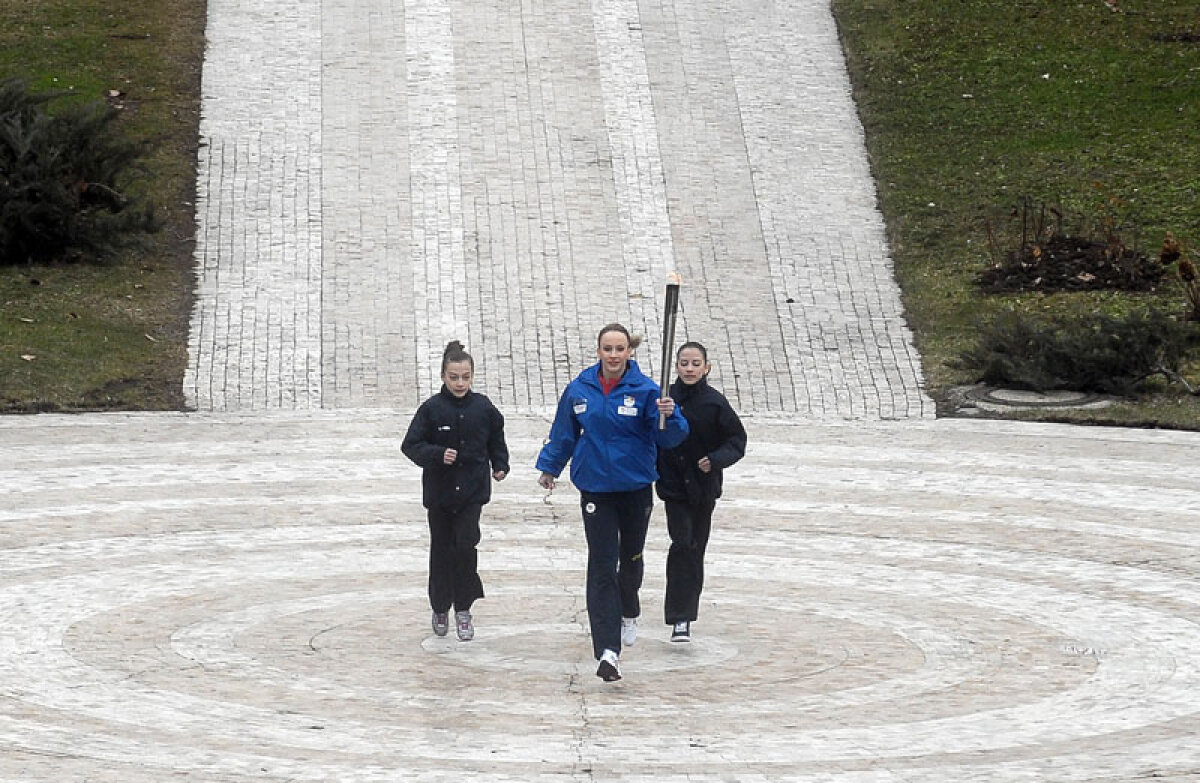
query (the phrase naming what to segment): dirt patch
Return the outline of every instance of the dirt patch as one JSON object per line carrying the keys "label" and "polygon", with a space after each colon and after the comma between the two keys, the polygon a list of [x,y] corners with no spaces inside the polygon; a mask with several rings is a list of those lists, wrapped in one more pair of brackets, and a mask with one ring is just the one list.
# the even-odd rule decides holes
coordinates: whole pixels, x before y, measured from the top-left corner
{"label": "dirt patch", "polygon": [[1011,253],[1004,263],[992,266],[979,275],[979,286],[987,293],[996,293],[1116,290],[1136,292],[1155,291],[1167,271],[1158,260],[1124,247],[1114,248],[1107,243],[1066,235],[1056,235],[1043,242],[1029,245]]}
{"label": "dirt patch", "polygon": [[1150,35],[1153,41],[1165,43],[1175,43],[1200,44],[1200,33],[1188,31],[1183,32],[1161,33],[1157,33]]}

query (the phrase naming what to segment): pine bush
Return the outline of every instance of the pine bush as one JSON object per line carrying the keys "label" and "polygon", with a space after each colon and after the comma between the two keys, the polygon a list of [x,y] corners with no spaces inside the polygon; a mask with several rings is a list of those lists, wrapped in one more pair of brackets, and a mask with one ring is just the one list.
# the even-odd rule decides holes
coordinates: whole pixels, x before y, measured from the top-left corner
{"label": "pine bush", "polygon": [[960,355],[958,365],[978,372],[980,381],[990,385],[1039,391],[1072,390],[1127,395],[1142,381],[1157,374],[1178,380],[1182,366],[1197,346],[1196,328],[1159,310],[1148,309],[1123,315],[1098,314],[1089,319],[1044,318],[1019,312],[1008,312],[981,326],[978,342]]}
{"label": "pine bush", "polygon": [[158,228],[152,209],[125,191],[139,172],[138,165],[146,150],[143,144],[124,137],[115,122],[119,113],[102,102],[63,101],[48,109],[59,95],[32,93],[23,79],[0,80],[0,264],[13,265],[32,261],[102,259],[138,241]]}

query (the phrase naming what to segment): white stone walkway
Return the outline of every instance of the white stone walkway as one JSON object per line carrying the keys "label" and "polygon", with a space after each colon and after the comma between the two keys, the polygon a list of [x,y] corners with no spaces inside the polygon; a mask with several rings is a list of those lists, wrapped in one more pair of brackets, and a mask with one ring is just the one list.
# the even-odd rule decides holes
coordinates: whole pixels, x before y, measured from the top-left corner
{"label": "white stone walkway", "polygon": [[408,412],[366,411],[10,417],[0,423],[0,621],[0,781],[159,783],[426,781],[832,781],[836,783],[1104,783],[1146,780],[1195,783],[1200,776],[1200,495],[1188,479],[1199,440],[1188,434],[958,420],[834,423],[749,419],[752,448],[719,505],[700,620],[692,646],[671,645],[661,621],[665,523],[656,510],[648,543],[642,638],[622,656],[623,681],[607,686],[593,674],[583,602],[585,557],[576,495],[565,486],[544,502],[531,465],[547,424],[535,416],[509,420],[515,469],[485,513],[480,566],[489,596],[475,606],[478,636],[469,644],[431,636],[424,593],[426,545],[418,473],[395,448]]}
{"label": "white stone walkway", "polygon": [[684,278],[679,339],[699,339],[712,348],[716,380],[742,410],[824,418],[920,418],[934,415],[902,312],[832,14],[823,0],[688,2],[588,0],[209,0],[209,45],[204,82],[198,258],[201,269],[185,392],[190,406],[217,411],[413,406],[437,387],[437,364],[446,341],[461,338],[478,360],[478,385],[506,409],[547,409],[570,377],[592,360],[598,327],[616,319],[648,337],[641,359],[656,375],[660,359],[662,290],[670,271]]}

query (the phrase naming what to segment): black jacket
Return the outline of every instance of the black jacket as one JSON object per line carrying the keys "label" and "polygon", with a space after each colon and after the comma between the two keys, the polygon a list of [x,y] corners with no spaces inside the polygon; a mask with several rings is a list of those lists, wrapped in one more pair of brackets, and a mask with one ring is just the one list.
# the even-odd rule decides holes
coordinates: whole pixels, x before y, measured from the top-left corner
{"label": "black jacket", "polygon": [[[670,394],[688,421],[690,432],[685,441],[674,449],[659,449],[657,466],[660,477],[656,485],[657,494],[661,499],[694,503],[720,498],[722,491],[722,471],[744,457],[747,438],[743,424],[724,396],[703,379],[690,386],[677,379],[670,388]],[[713,469],[708,473],[701,472],[696,463],[705,455],[710,459]]]}
{"label": "black jacket", "polygon": [[[402,452],[422,469],[423,505],[427,508],[439,507],[452,508],[475,504],[485,504],[490,500],[492,473],[498,471],[509,472],[509,457],[503,430],[505,419],[485,395],[469,391],[461,398],[456,398],[444,385],[439,393],[426,400],[415,413],[401,447]],[[443,464],[444,454],[449,447],[459,452],[454,465]]]}

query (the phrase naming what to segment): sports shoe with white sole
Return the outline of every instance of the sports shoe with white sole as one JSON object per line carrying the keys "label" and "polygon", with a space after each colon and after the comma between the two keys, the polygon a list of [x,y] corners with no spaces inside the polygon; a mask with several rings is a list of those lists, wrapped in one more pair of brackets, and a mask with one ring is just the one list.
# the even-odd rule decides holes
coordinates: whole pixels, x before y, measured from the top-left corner
{"label": "sports shoe with white sole", "polygon": [[633,646],[637,638],[637,618],[623,617],[621,621],[621,642],[623,646],[628,647]]}
{"label": "sports shoe with white sole", "polygon": [[474,631],[471,614],[467,611],[460,611],[455,613],[455,622],[457,635],[460,641],[470,641],[474,635]]}
{"label": "sports shoe with white sole", "polygon": [[432,629],[436,636],[443,637],[447,635],[449,626],[448,613],[436,611],[432,613]]}
{"label": "sports shoe with white sole", "polygon": [[686,621],[674,623],[671,638],[671,642],[684,643],[691,641],[690,630],[690,623]]}
{"label": "sports shoe with white sole", "polygon": [[606,682],[613,682],[621,679],[621,675],[619,671],[619,656],[615,651],[608,649],[603,651],[596,675]]}

